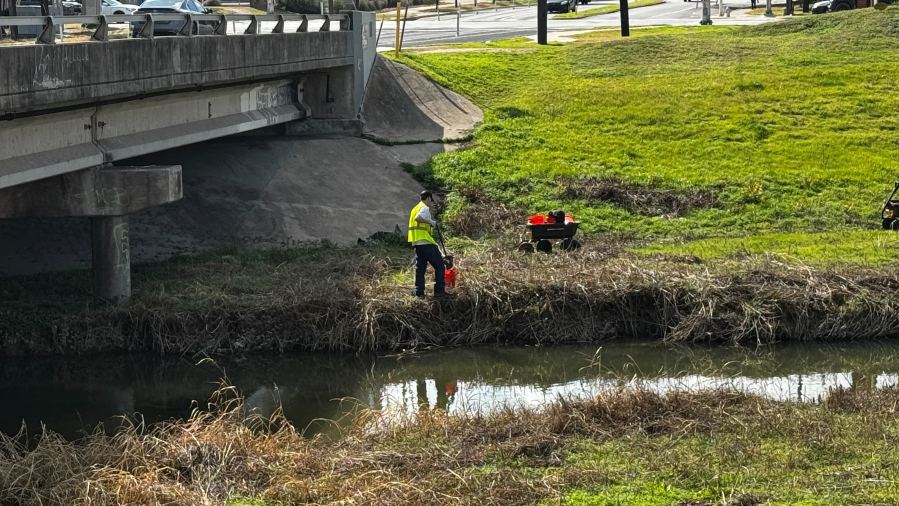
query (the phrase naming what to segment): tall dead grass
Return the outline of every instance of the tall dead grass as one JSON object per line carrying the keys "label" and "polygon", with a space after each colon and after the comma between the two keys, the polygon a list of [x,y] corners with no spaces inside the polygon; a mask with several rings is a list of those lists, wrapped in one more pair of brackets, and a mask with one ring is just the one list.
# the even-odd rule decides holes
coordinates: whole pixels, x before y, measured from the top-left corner
{"label": "tall dead grass", "polygon": [[278,413],[270,419],[244,418],[241,397],[230,387],[221,388],[205,410],[196,409],[187,420],[167,422],[156,426],[127,425],[111,436],[100,431],[70,443],[47,431],[31,445],[24,434],[0,437],[0,504],[67,504],[98,505],[133,504],[209,505],[224,504],[236,497],[260,498],[274,503],[297,504],[529,504],[547,497],[559,497],[565,487],[589,484],[598,477],[571,469],[539,481],[523,467],[554,467],[564,464],[566,442],[576,437],[606,438],[628,433],[694,433],[708,431],[730,422],[733,416],[755,414],[778,408],[773,402],[741,394],[722,392],[662,394],[622,387],[586,401],[560,401],[544,411],[509,410],[488,416],[449,416],[441,412],[423,412],[404,423],[386,421],[373,412],[364,413],[339,441],[304,437]]}
{"label": "tall dead grass", "polygon": [[[364,349],[428,344],[449,345],[494,342],[541,344],[621,338],[652,338],[675,342],[712,342],[753,345],[780,341],[877,338],[899,336],[899,314],[892,294],[899,286],[899,270],[869,270],[858,268],[821,270],[768,258],[742,267],[724,266],[716,267],[623,257],[609,258],[606,252],[589,250],[568,255],[527,257],[499,254],[461,261],[464,282],[455,300],[425,304],[403,297],[399,287],[372,287],[359,302],[365,323],[353,336],[357,347]],[[393,297],[382,295],[391,289]]]}
{"label": "tall dead grass", "polygon": [[[285,268],[298,259],[279,260],[269,271],[257,266],[260,277],[270,277],[262,288],[219,295],[228,285],[205,288],[201,279],[196,286],[214,293],[187,305],[185,293],[172,300],[138,295],[128,306],[99,308],[54,319],[33,333],[0,335],[4,352],[75,352],[152,350],[161,353],[236,353],[252,351],[323,350],[371,351],[491,343],[544,344],[599,341],[621,338],[748,345],[787,341],[886,338],[899,336],[899,313],[894,295],[899,287],[899,269],[847,267],[823,269],[766,258],[711,265],[663,257],[636,257],[621,253],[622,248],[595,238],[586,248],[570,254],[524,256],[500,247],[456,257],[462,278],[451,300],[422,300],[411,297],[409,254],[400,249],[390,254],[339,254],[314,260],[308,271]],[[210,267],[209,280],[219,275]]]}
{"label": "tall dead grass", "polygon": [[240,396],[229,386],[219,390],[205,409],[196,409],[188,419],[151,426],[127,425],[113,435],[96,432],[72,443],[45,431],[33,442],[24,434],[0,437],[0,505],[111,505],[126,504],[219,505],[240,497],[261,499],[271,504],[532,504],[547,498],[558,499],[569,489],[599,486],[607,480],[602,470],[567,464],[571,447],[585,440],[610,441],[619,438],[666,436],[675,440],[696,435],[738,440],[770,436],[789,444],[814,444],[826,449],[835,444],[834,417],[848,414],[870,421],[871,438],[882,437],[899,398],[899,390],[844,389],[833,392],[818,405],[777,402],[730,390],[658,393],[630,385],[605,391],[593,399],[573,401],[560,399],[543,410],[508,409],[489,415],[449,415],[440,411],[423,411],[404,421],[382,419],[377,412],[363,412],[339,440],[303,436],[278,413],[269,419],[245,418]]}

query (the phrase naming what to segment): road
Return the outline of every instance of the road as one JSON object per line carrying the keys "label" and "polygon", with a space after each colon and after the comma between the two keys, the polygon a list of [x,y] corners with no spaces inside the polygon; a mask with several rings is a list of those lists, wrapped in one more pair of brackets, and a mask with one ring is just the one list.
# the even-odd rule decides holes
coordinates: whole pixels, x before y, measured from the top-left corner
{"label": "road", "polygon": [[[457,16],[442,14],[439,21],[435,16],[408,21],[405,28],[403,47],[410,47],[463,42],[480,42],[518,36],[536,36],[536,6],[462,13],[459,22],[459,37],[456,36]],[[696,2],[669,1],[658,5],[633,9],[629,13],[631,26],[653,26],[662,25],[685,26],[698,26],[701,15],[701,6]],[[553,18],[553,14],[549,14],[548,27],[550,37],[564,33],[620,26],[619,12],[579,19],[561,20]],[[736,15],[729,17],[717,17],[718,10],[713,1],[713,24],[753,25],[772,21],[764,16]],[[384,21],[379,40],[379,50],[393,49],[395,21]],[[587,5],[579,5],[579,10],[607,5],[618,5],[617,1],[593,0]]]}
{"label": "road", "polygon": [[[457,19],[455,15],[428,16],[406,22],[403,48],[466,42],[481,42],[519,36],[536,37],[536,6],[521,6],[516,8],[486,9],[464,12],[459,18],[459,36],[457,36]],[[669,0],[662,4],[629,10],[631,27],[664,25],[675,26],[698,26],[701,15],[701,8],[698,2],[686,2],[679,0]],[[549,14],[548,27],[550,41],[555,37],[602,28],[616,28],[620,26],[620,14],[616,13],[577,19],[554,19],[555,14]],[[713,0],[712,15],[713,24],[738,25],[753,25],[769,22],[773,19],[757,15],[747,15],[745,10],[737,11],[730,17],[718,16],[718,9]],[[381,26],[378,47],[379,52],[393,49],[395,26],[395,21],[384,21]],[[228,23],[227,30],[229,34],[242,34],[249,23],[245,21],[233,21]],[[619,4],[616,0],[592,0],[586,5],[578,5],[579,10]],[[127,35],[127,25],[110,25],[115,38]],[[725,5],[744,8],[749,6],[748,0],[725,0]],[[271,31],[275,27],[275,22],[262,22],[260,28],[262,33]],[[299,26],[299,22],[288,22],[285,26],[285,32],[293,31]],[[309,31],[318,30],[321,24],[317,19],[309,22]],[[81,37],[67,37],[69,42],[80,42],[89,35]],[[32,44],[32,40],[23,40],[18,44]],[[330,29],[339,30],[335,21]]]}

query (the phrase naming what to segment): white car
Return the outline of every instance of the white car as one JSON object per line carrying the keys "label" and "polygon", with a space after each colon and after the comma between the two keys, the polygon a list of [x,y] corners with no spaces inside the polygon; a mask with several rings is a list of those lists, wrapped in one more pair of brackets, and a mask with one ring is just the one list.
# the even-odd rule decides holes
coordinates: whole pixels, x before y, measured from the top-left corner
{"label": "white car", "polygon": [[124,4],[117,0],[101,0],[101,15],[132,15],[140,7],[136,5]]}

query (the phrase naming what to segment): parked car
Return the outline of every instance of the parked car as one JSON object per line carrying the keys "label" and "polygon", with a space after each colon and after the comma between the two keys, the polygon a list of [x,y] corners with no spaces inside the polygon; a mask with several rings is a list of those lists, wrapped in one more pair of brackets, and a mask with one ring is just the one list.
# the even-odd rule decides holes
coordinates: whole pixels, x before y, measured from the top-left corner
{"label": "parked car", "polygon": [[578,0],[547,0],[547,12],[560,12],[564,13],[571,12],[576,12],[578,3]]}
{"label": "parked car", "polygon": [[133,14],[139,8],[136,5],[124,4],[116,0],[101,0],[101,14],[106,15],[126,15]]}
{"label": "parked car", "polygon": [[[63,9],[63,15],[69,16],[80,15],[82,6],[79,2],[68,0],[64,0],[61,2]],[[41,6],[40,0],[22,0],[17,4],[21,6]]]}
{"label": "parked car", "polygon": [[834,12],[874,6],[880,8],[884,8],[888,5],[895,3],[896,0],[877,0],[876,5],[874,0],[823,0],[812,5],[811,12],[817,14],[828,12]]}
{"label": "parked car", "polygon": [[[211,13],[197,0],[145,0],[134,13],[136,15],[157,13],[162,14],[206,14]],[[173,21],[154,21],[154,35],[176,35],[184,25],[183,19]],[[197,33],[202,35],[213,33],[213,27],[208,23],[199,21]],[[132,22],[132,36],[136,36],[143,26],[144,22]]]}

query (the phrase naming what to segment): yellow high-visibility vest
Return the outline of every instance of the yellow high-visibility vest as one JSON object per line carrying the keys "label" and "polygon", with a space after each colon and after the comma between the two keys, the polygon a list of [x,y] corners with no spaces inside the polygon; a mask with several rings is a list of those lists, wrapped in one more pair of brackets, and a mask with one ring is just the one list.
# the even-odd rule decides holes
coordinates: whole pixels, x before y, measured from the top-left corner
{"label": "yellow high-visibility vest", "polygon": [[413,208],[410,214],[408,228],[408,234],[407,238],[409,243],[415,243],[423,240],[436,245],[436,242],[433,238],[431,232],[432,228],[430,224],[423,223],[419,223],[416,219],[421,209],[427,205],[423,202],[421,202]]}

